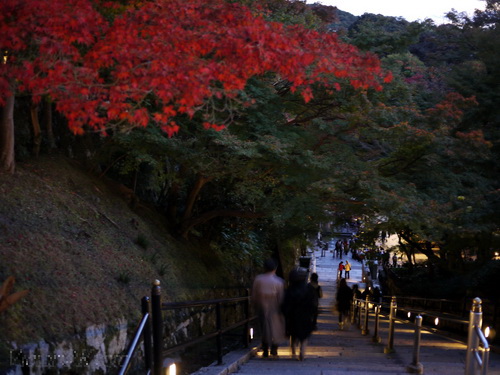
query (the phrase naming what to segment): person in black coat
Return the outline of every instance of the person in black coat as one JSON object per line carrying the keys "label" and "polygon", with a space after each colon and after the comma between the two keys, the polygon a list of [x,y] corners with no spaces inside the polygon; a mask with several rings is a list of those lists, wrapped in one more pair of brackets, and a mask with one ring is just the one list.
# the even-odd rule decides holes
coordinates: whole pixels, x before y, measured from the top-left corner
{"label": "person in black coat", "polygon": [[300,351],[299,360],[304,360],[307,341],[314,328],[315,304],[315,291],[313,287],[307,283],[307,270],[303,268],[296,268],[290,272],[289,279],[289,286],[285,293],[283,308],[283,312],[285,316],[286,328],[286,332],[290,337],[291,342],[292,357],[296,360],[296,347],[300,345]]}
{"label": "person in black coat", "polygon": [[317,319],[319,311],[319,299],[323,297],[323,294],[321,286],[319,284],[318,279],[318,274],[316,273],[312,273],[310,277],[310,280],[309,284],[313,287],[315,292],[314,305],[314,317],[313,322],[314,330],[317,330]]}
{"label": "person in black coat", "polygon": [[349,313],[351,308],[353,297],[353,293],[352,289],[348,286],[345,278],[342,278],[340,281],[336,296],[337,305],[337,309],[339,314],[339,328],[343,329],[349,318]]}

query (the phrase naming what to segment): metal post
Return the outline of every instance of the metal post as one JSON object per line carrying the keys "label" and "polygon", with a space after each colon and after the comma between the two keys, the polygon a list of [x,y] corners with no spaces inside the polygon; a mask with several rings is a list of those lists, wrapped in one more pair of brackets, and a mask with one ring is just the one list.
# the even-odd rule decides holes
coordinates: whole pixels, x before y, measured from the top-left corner
{"label": "metal post", "polygon": [[476,297],[473,301],[472,310],[471,308],[470,315],[468,333],[468,339],[466,357],[465,375],[472,375],[476,373],[477,367],[475,358],[475,354],[479,345],[479,337],[475,333],[475,328],[476,326],[480,328],[482,327],[482,303],[481,299]]}
{"label": "metal post", "polygon": [[411,364],[407,368],[408,372],[413,373],[423,374],[424,370],[423,365],[419,362],[420,346],[421,338],[422,316],[418,315],[415,319],[415,334],[414,343],[413,360]]}
{"label": "metal post", "polygon": [[356,298],[354,295],[351,305],[350,316],[350,320],[351,324],[353,324],[355,320],[355,310]]}
{"label": "metal post", "polygon": [[151,305],[152,313],[153,344],[153,375],[161,375],[162,371],[163,362],[162,358],[163,340],[163,321],[161,307],[161,294],[160,281],[156,279],[153,284],[152,291]]}
{"label": "metal post", "polygon": [[245,301],[244,310],[244,314],[245,318],[247,321],[244,326],[244,335],[243,337],[245,349],[249,347],[250,339],[250,334],[249,329],[250,331],[250,325],[248,320],[250,317],[250,290],[247,288],[245,292],[247,298]]}
{"label": "metal post", "polygon": [[375,314],[374,329],[374,334],[372,338],[372,341],[378,343],[382,342],[381,341],[381,339],[379,335],[379,321],[381,306],[382,305],[378,304],[374,306],[375,310]]}
{"label": "metal post", "polygon": [[221,305],[219,301],[216,305],[216,325],[217,335],[216,339],[217,343],[217,347],[218,365],[221,365],[223,361],[222,360],[222,335],[221,331],[222,327],[221,310]]}
{"label": "metal post", "polygon": [[362,313],[361,302],[358,300],[357,304],[358,308],[357,313],[357,325],[360,330],[362,327],[362,317],[361,319]]}
{"label": "metal post", "polygon": [[369,317],[369,296],[366,296],[366,299],[364,303],[364,320],[363,324],[362,335],[368,335],[369,333],[368,323]]}
{"label": "metal post", "polygon": [[144,327],[143,336],[144,353],[145,363],[145,368],[147,371],[152,369],[152,351],[151,328],[151,319],[150,298],[146,296],[142,298],[141,303],[142,313],[144,317],[145,314],[149,314],[149,319]]}
{"label": "metal post", "polygon": [[392,295],[390,306],[389,328],[389,334],[388,343],[387,347],[384,348],[384,353],[390,353],[394,352],[394,347],[393,349],[394,341],[394,326],[397,309],[396,297]]}

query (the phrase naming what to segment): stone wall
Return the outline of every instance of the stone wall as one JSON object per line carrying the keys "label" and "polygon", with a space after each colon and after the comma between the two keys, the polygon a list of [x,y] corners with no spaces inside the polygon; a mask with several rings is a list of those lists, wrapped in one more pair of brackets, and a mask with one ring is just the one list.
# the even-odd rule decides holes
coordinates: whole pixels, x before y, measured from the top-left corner
{"label": "stone wall", "polygon": [[23,375],[23,369],[34,375],[66,373],[91,374],[103,374],[115,372],[123,358],[123,353],[128,344],[129,336],[134,333],[130,331],[126,320],[120,320],[114,325],[94,325],[87,327],[85,331],[61,342],[48,342],[44,340],[22,346],[12,343],[12,349],[10,355],[10,368],[5,375]]}

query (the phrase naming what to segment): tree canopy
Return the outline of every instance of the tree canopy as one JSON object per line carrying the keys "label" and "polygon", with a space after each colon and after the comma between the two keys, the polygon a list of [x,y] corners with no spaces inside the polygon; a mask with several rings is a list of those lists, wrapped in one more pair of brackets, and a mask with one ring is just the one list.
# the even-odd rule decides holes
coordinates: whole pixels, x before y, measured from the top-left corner
{"label": "tree canopy", "polygon": [[[498,227],[498,105],[498,3],[488,0],[486,11],[478,11],[472,19],[450,13],[451,23],[437,26],[428,20],[421,23],[369,14],[353,19],[345,32],[332,31],[332,8],[308,7],[301,1],[269,0],[256,2],[242,1],[163,0],[122,3],[84,0],[4,0],[0,5],[0,44],[5,58],[0,67],[0,101],[5,114],[9,98],[31,97],[35,104],[43,99],[54,106],[61,121],[74,134],[91,138],[84,155],[91,155],[94,168],[130,187],[134,194],[165,213],[172,231],[186,238],[196,236],[234,244],[233,239],[254,238],[273,230],[276,235],[299,236],[335,215],[363,218],[368,233],[384,231],[396,234],[434,260],[435,255],[421,243],[439,243],[442,259],[461,256],[465,245],[487,260],[495,243]],[[474,239],[462,246],[459,239]]]}

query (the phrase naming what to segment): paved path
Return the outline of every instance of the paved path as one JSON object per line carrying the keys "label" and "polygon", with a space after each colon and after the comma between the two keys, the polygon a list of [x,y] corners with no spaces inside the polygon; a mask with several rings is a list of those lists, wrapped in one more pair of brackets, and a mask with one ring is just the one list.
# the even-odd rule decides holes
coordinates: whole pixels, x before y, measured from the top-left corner
{"label": "paved path", "polygon": [[[318,329],[310,338],[305,360],[301,362],[291,358],[290,348],[285,345],[281,346],[278,351],[279,359],[263,358],[260,352],[255,347],[251,355],[242,356],[238,354],[242,359],[236,362],[229,358],[224,360],[226,365],[202,369],[197,374],[223,375],[231,373],[245,375],[330,375],[408,374],[408,367],[413,360],[414,325],[399,324],[394,339],[394,353],[384,354],[384,349],[387,345],[388,331],[388,318],[381,317],[380,334],[381,342],[376,342],[373,338],[374,327],[370,324],[368,335],[362,335],[360,328],[353,326],[343,330],[338,329],[338,315],[332,311],[336,285],[337,266],[341,259],[334,258],[330,252],[324,257],[320,256],[320,251],[315,251],[315,270],[319,276],[319,281],[325,295],[320,301],[320,315],[318,319]],[[449,339],[423,332],[420,361],[426,375],[454,375],[464,374],[465,352],[465,345]],[[347,282],[351,285],[358,282],[363,290],[361,280],[362,272],[360,263],[345,257],[342,261],[348,260],[352,264],[351,277]],[[500,375],[500,356],[491,352],[489,374]],[[227,365],[232,361],[232,366]]]}

